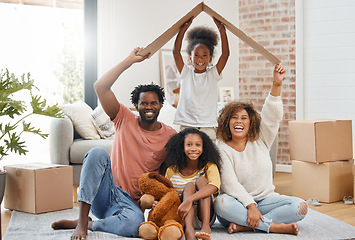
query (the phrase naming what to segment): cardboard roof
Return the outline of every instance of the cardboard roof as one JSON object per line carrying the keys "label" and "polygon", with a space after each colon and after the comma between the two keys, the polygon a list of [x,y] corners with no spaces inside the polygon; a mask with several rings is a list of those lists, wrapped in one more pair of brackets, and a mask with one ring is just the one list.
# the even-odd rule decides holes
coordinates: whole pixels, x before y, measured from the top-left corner
{"label": "cardboard roof", "polygon": [[150,52],[150,57],[161,48],[172,38],[177,34],[181,26],[186,22],[192,17],[194,18],[199,15],[202,11],[222,22],[228,30],[246,43],[251,47],[262,55],[269,61],[273,64],[278,64],[282,62],[271,53],[235,26],[209,7],[203,2],[201,2],[172,26],[157,38],[145,48],[137,53],[144,56]]}

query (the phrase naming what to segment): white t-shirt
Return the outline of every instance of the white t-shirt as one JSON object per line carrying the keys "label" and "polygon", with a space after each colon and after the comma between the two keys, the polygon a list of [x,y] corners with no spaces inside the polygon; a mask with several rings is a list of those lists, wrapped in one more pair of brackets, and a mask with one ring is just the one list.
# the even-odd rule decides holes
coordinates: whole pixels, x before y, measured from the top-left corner
{"label": "white t-shirt", "polygon": [[216,66],[209,68],[203,73],[195,73],[193,66],[184,65],[181,74],[181,78],[180,97],[173,124],[194,127],[217,127],[217,121],[218,94],[217,85],[218,81],[222,79],[222,75],[218,74]]}

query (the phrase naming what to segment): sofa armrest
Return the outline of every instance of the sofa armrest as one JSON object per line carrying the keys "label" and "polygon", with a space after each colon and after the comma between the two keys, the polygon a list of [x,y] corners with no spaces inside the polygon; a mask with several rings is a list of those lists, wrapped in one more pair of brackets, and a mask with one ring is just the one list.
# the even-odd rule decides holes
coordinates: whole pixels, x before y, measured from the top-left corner
{"label": "sofa armrest", "polygon": [[74,136],[74,130],[72,122],[69,118],[54,118],[51,120],[49,132],[50,148],[50,159],[51,163],[56,164],[69,165],[70,163],[69,156],[70,152],[70,146],[72,145]]}

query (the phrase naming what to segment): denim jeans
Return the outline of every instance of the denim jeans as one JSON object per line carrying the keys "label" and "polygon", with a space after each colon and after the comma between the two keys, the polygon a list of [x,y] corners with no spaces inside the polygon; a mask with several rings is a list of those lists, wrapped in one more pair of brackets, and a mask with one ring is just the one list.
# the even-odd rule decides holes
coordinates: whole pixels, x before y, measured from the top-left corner
{"label": "denim jeans", "polygon": [[92,149],[86,154],[82,168],[80,178],[80,183],[78,197],[78,201],[84,202],[90,204],[92,214],[99,219],[93,222],[93,231],[101,231],[129,237],[136,237],[138,233],[138,227],[144,220],[144,215],[132,197],[125,191],[116,186],[113,179],[112,174],[110,157],[104,149],[100,148]]}
{"label": "denim jeans", "polygon": [[[269,232],[271,222],[278,223],[283,223],[287,224],[300,221],[306,216],[299,213],[301,203],[306,202],[300,198],[282,195],[273,195],[256,202],[258,209],[264,218],[264,222],[260,220],[259,225],[254,231],[258,230],[266,232]],[[226,194],[222,194],[217,197],[214,202],[214,206],[218,219],[223,226],[227,228],[231,222],[235,223],[238,225],[247,226],[247,222],[248,212],[247,208],[235,198],[231,196]]]}

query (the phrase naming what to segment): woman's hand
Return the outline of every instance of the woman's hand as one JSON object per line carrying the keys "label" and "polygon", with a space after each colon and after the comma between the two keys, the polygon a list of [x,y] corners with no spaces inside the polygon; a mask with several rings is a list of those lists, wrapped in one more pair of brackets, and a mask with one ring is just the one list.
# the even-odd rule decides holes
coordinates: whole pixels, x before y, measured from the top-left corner
{"label": "woman's hand", "polygon": [[182,219],[186,219],[185,218],[189,212],[192,206],[192,202],[187,199],[188,200],[183,201],[178,208],[178,214]]}
{"label": "woman's hand", "polygon": [[259,224],[259,222],[261,219],[264,223],[264,219],[262,215],[258,209],[255,203],[254,203],[247,206],[248,211],[248,215],[247,222],[248,227],[253,228],[257,228]]}
{"label": "woman's hand", "polygon": [[274,83],[279,84],[281,84],[285,76],[286,71],[285,70],[281,65],[277,64],[275,66],[273,76],[274,74]]}

